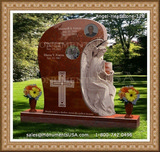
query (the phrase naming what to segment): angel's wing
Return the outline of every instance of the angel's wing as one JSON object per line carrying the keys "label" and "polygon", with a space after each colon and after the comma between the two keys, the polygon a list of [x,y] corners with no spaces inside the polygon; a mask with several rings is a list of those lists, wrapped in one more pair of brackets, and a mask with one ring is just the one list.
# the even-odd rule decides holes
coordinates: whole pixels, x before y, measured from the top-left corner
{"label": "angel's wing", "polygon": [[95,47],[96,46],[103,42],[105,40],[101,39],[96,39],[92,41],[87,44],[82,53],[81,60],[81,79],[80,77],[81,83],[81,88],[84,100],[86,104],[92,111],[96,113],[95,109],[92,104],[92,101],[89,100],[87,93],[87,88],[86,83],[87,85],[86,79],[87,81],[87,75],[90,65],[91,59],[92,61],[92,56],[93,50]]}

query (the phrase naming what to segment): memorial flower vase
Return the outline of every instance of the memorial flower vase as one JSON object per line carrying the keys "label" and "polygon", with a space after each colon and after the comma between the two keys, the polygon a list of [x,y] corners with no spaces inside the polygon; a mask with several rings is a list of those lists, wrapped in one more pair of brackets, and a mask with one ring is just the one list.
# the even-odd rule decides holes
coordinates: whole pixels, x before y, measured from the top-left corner
{"label": "memorial flower vase", "polygon": [[125,118],[132,118],[134,116],[131,115],[133,110],[133,104],[130,102],[129,102],[125,104],[125,108],[126,112]]}
{"label": "memorial flower vase", "polygon": [[36,107],[37,100],[34,98],[30,98],[29,100],[30,108],[29,112],[36,112],[38,110],[35,109]]}

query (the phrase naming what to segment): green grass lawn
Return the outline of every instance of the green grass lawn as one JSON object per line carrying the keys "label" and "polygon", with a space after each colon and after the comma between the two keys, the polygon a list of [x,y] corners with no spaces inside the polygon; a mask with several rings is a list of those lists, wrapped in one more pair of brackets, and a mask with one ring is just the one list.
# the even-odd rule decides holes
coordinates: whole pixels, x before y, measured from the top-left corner
{"label": "green grass lawn", "polygon": [[[16,139],[72,139],[147,139],[147,76],[145,75],[115,75],[114,78],[114,84],[117,90],[117,93],[115,99],[115,109],[116,113],[121,114],[125,114],[125,112],[124,103],[118,100],[118,93],[121,87],[125,85],[134,85],[134,86],[140,93],[140,99],[138,100],[136,105],[134,105],[133,112],[132,114],[139,115],[140,115],[140,126],[136,129],[113,128],[106,129],[90,127],[85,127],[81,126],[75,127],[64,125],[51,124],[41,123],[21,123],[20,118],[20,113],[25,110],[30,108],[29,103],[29,99],[26,99],[23,95],[23,89],[24,89],[26,85],[33,84],[37,84],[38,87],[43,88],[42,86],[41,79],[34,79],[22,82],[14,82],[13,85],[13,138]],[[39,99],[37,103],[36,109],[43,109],[44,103],[44,98],[43,89],[42,91],[42,95]],[[37,137],[28,137],[29,134],[36,134],[39,136]],[[56,136],[56,134],[62,134],[65,136],[58,137],[60,136]],[[42,134],[46,134],[46,136],[41,136]],[[66,137],[68,136],[69,133],[70,137]],[[79,137],[82,136],[84,137]]]}

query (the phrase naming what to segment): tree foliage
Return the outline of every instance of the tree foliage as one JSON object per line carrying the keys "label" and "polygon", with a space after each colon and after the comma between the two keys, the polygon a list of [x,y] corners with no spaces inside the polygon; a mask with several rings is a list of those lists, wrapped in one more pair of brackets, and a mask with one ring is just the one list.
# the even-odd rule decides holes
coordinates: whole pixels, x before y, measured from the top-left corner
{"label": "tree foliage", "polygon": [[147,15],[146,13],[142,14],[144,13],[111,13],[103,14],[92,13],[88,14],[79,14],[79,17],[84,18],[94,19],[94,20],[99,22],[103,24],[106,28],[110,38],[116,39],[116,43],[120,43],[121,44],[121,48],[123,52],[123,60],[121,60],[121,64],[123,73],[128,72],[129,72],[130,69],[129,66],[131,55],[130,49],[132,41],[131,40],[136,37],[137,38],[144,36],[146,33]]}
{"label": "tree foliage", "polygon": [[[118,13],[119,14],[113,13],[87,13],[67,14],[63,14],[55,13],[57,14],[43,13],[15,13],[13,16],[13,73],[13,77],[14,81],[21,81],[29,79],[34,77],[34,78],[39,76],[39,70],[37,56],[38,44],[40,39],[42,35],[47,29],[56,24],[65,20],[75,19],[80,18],[86,18],[94,20],[101,23],[106,27],[108,35],[110,39],[116,39],[116,44],[112,48],[108,48],[108,50],[104,57],[108,61],[112,61],[116,71],[123,71],[124,73],[128,71],[132,71],[142,73],[146,73],[146,63],[147,57],[146,48],[147,44],[141,40],[140,45],[134,44],[132,42],[132,37],[144,37],[146,30],[146,22],[147,18],[146,14],[137,14],[139,13],[134,14]],[[138,46],[142,45],[142,47]]]}
{"label": "tree foliage", "polygon": [[[114,44],[112,48],[108,47],[107,46],[107,51],[104,56],[104,59],[109,62],[112,62],[114,67],[113,66],[114,71],[123,71],[123,61],[125,58],[125,56],[122,48],[121,43]],[[133,58],[137,59],[137,57],[138,59],[140,55],[141,56],[140,52],[138,50],[142,48],[141,46],[133,43],[130,44],[129,55],[130,53],[129,59],[131,62],[131,59],[133,64]],[[134,73],[136,74],[138,73],[138,69],[136,69],[131,66],[129,66],[131,64],[127,65],[124,67],[128,66],[129,68],[129,72],[132,74]],[[134,62],[135,66],[134,67],[138,65]]]}
{"label": "tree foliage", "polygon": [[55,24],[59,23],[59,22],[63,21],[62,14],[46,14],[20,13],[16,13],[13,17],[13,69],[13,77],[14,81],[21,81],[26,80],[32,78],[38,77],[39,71],[38,62],[37,57],[38,43],[42,35],[45,31],[46,30]]}

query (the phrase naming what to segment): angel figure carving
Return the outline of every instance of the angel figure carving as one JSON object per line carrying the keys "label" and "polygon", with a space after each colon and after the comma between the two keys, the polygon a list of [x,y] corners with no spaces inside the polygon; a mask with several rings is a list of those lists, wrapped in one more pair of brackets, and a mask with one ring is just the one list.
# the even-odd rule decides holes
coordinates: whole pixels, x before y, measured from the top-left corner
{"label": "angel figure carving", "polygon": [[85,48],[83,52],[81,64],[81,85],[84,98],[87,105],[91,110],[101,116],[109,116],[115,114],[114,105],[114,99],[116,91],[116,90],[113,84],[113,76],[114,72],[111,68],[110,71],[106,72],[105,67],[106,61],[103,60],[103,56],[106,51],[106,46],[107,42],[100,39],[98,39],[89,43]]}

